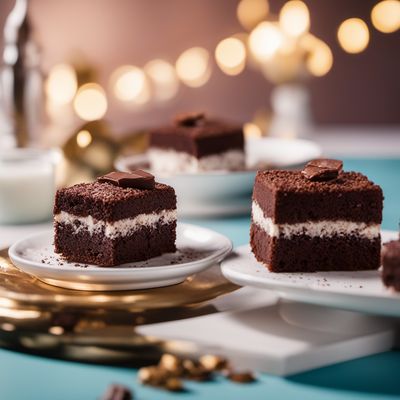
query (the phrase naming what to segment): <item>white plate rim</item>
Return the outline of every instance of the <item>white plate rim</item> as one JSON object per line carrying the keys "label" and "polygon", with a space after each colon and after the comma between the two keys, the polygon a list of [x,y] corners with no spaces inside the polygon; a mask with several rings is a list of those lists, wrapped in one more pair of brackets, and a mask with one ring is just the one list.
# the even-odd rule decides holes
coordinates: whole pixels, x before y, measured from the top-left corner
{"label": "white plate rim", "polygon": [[[346,304],[345,300],[352,301],[358,304],[357,309],[362,309],[366,312],[370,311],[375,313],[400,316],[400,308],[398,312],[393,312],[393,307],[385,312],[379,305],[383,303],[392,305],[396,303],[400,306],[400,293],[395,293],[388,288],[388,296],[383,296],[378,293],[361,293],[341,291],[339,290],[322,288],[314,286],[299,286],[298,283],[269,280],[265,277],[257,282],[254,276],[241,271],[232,271],[229,267],[229,257],[221,263],[221,269],[222,273],[227,279],[236,284],[243,286],[257,287],[262,289],[275,291],[281,295],[281,297],[291,300],[305,302],[313,304],[323,304],[332,307],[346,308],[354,310],[351,304]],[[399,234],[394,231],[382,230],[381,233],[393,236]],[[234,249],[234,250],[249,250],[249,244],[245,244]],[[367,303],[370,301],[381,303],[379,304],[374,304],[370,308]],[[259,262],[260,268],[267,268],[260,263]],[[341,301],[335,301],[341,296]],[[355,274],[358,271],[350,271]],[[295,275],[295,272],[287,274]],[[305,275],[308,273],[301,273]]]}
{"label": "white plate rim", "polygon": [[[202,177],[217,176],[236,175],[234,176],[242,175],[246,176],[249,175],[253,175],[258,171],[257,167],[253,169],[243,170],[226,170],[204,171],[193,173],[186,173],[182,172],[163,175],[158,173],[157,175],[161,178],[193,178],[193,176]],[[265,140],[278,142],[282,142],[282,143],[290,141],[291,145],[296,143],[313,147],[316,159],[322,155],[322,149],[317,143],[311,140],[295,138],[296,139],[285,139],[273,137],[264,137],[260,139],[254,139],[250,138],[245,141]],[[127,156],[118,157],[114,164],[116,169],[125,172],[127,171],[126,165],[129,161],[139,163],[143,163],[148,161],[146,152],[142,153],[139,153]],[[307,157],[303,162],[295,162],[277,166],[272,165],[271,168],[275,169],[278,168],[282,169],[285,168],[293,168],[303,164],[311,158]]]}
{"label": "white plate rim", "polygon": [[[199,260],[173,265],[165,265],[135,268],[123,267],[99,267],[95,269],[63,269],[61,266],[60,270],[65,275],[76,276],[79,271],[84,275],[96,277],[112,273],[120,278],[126,276],[131,277],[134,270],[135,278],[140,278],[140,275],[145,275],[161,271],[170,272],[176,271],[178,275],[182,275],[178,269],[190,269],[196,271],[206,265],[212,266],[215,263],[219,263],[232,251],[233,245],[231,240],[227,237],[213,230],[195,225],[183,223],[178,223],[181,229],[194,228],[208,232],[225,242],[223,247],[217,250],[212,254]],[[53,230],[44,231],[29,235],[17,241],[10,247],[8,252],[11,260],[16,267],[26,272],[19,264],[26,264],[43,272],[52,274],[57,270],[44,264],[30,260],[20,256],[18,252],[19,247],[25,242],[33,239],[37,239],[41,236],[48,236]],[[156,275],[153,280],[159,279]]]}

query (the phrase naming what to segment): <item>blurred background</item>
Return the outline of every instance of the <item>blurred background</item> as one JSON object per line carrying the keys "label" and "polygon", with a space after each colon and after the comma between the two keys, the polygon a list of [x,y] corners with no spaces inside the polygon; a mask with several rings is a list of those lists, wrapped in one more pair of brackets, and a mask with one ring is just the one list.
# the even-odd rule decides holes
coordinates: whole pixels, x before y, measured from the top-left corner
{"label": "blurred background", "polygon": [[177,111],[199,110],[244,123],[246,136],[314,137],[330,126],[365,127],[399,133],[400,72],[400,2],[396,0],[299,1],[261,0],[121,0],[114,2],[107,0],[1,0],[0,7],[1,47],[3,51],[0,91],[0,119],[2,146],[27,145],[62,146],[67,158],[78,160],[81,150],[94,145],[96,138],[104,138],[102,145],[96,148],[96,158],[107,153],[108,161],[99,161],[95,173],[111,168],[113,158],[122,149],[137,148],[137,132],[169,121]]}
{"label": "blurred background", "polygon": [[[90,79],[100,84],[107,92],[108,107],[106,115],[118,131],[164,122],[178,109],[209,109],[216,114],[243,121],[250,120],[258,109],[269,106],[269,97],[273,84],[256,68],[249,66],[231,76],[225,73],[216,64],[214,53],[221,40],[243,32],[249,33],[264,19],[277,20],[285,1],[194,0],[190,1],[180,0],[121,0],[114,2],[107,0],[30,0],[29,15],[33,29],[32,33],[41,50],[41,66],[44,74],[48,75],[56,64],[67,63],[76,67],[92,69]],[[330,62],[325,60],[327,72],[318,70],[322,77],[307,80],[314,118],[318,124],[394,124],[400,122],[400,57],[399,53],[400,37],[398,27],[391,33],[385,33],[384,18],[374,26],[370,15],[378,0],[317,1],[309,0],[304,2],[309,10],[309,31],[328,45],[332,53],[333,63],[329,70]],[[143,98],[140,105],[122,104],[110,89],[110,78],[117,68],[123,65],[133,65],[141,69],[154,59],[165,60],[173,66],[185,50],[198,46],[205,50],[210,69],[208,76],[194,88],[183,84],[166,102],[155,104],[149,99]],[[361,32],[348,30],[347,40],[361,40],[362,50],[352,55],[340,45],[336,34],[342,21],[354,17],[359,18],[366,24],[361,26]],[[14,5],[14,0],[2,0],[0,4],[0,26],[4,26],[6,18]],[[393,11],[388,10],[386,18],[393,19]],[[164,65],[155,64],[152,68],[156,71]],[[297,18],[302,19],[301,8]],[[294,15],[295,20],[288,24],[299,23]],[[366,28],[364,40],[362,30]]]}

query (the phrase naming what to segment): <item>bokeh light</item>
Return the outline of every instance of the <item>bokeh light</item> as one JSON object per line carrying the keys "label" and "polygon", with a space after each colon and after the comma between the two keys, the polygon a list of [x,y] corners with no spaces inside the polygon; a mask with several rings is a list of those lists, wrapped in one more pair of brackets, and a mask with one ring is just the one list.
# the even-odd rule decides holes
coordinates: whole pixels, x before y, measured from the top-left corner
{"label": "bokeh light", "polygon": [[147,75],[150,79],[152,83],[153,88],[153,92],[155,100],[163,101],[168,100],[172,98],[177,94],[179,87],[179,82],[176,73],[175,68],[171,64],[164,60],[159,59],[155,59],[146,64],[144,70]]}
{"label": "bokeh light", "polygon": [[375,5],[372,10],[371,15],[371,19],[373,24],[375,28],[381,32],[386,33],[390,33],[394,32],[400,28],[400,1],[396,0],[384,0]]}
{"label": "bokeh light", "polygon": [[359,53],[363,51],[368,46],[369,40],[369,31],[367,26],[365,22],[358,18],[351,18],[342,22],[338,30],[337,35],[340,46],[347,52],[353,54]]}
{"label": "bokeh light", "polygon": [[270,81],[276,84],[282,84],[295,81],[301,79],[304,68],[304,54],[300,51],[295,51],[291,53],[283,52],[280,49],[271,59],[261,63],[260,68],[264,76]]}
{"label": "bokeh light", "polygon": [[47,95],[50,100],[59,105],[67,104],[72,101],[76,93],[77,89],[77,80],[76,73],[73,67],[67,64],[58,64],[53,67],[50,71],[47,79],[45,85],[45,90]]}
{"label": "bokeh light", "polygon": [[291,36],[299,36],[307,32],[309,28],[310,24],[310,18],[309,11],[307,7],[304,2],[297,0],[293,0],[287,2],[282,8],[279,15],[279,22],[284,32]]}
{"label": "bokeh light", "polygon": [[246,123],[245,123],[243,127],[243,131],[246,138],[258,138],[262,136],[262,132],[259,126],[254,123],[250,122]]}
{"label": "bokeh light", "polygon": [[208,51],[206,49],[199,47],[194,47],[187,50],[180,55],[176,63],[176,69],[178,77],[188,86],[193,87],[199,87],[205,84],[211,76],[211,70],[209,62],[210,58]]}
{"label": "bokeh light", "polygon": [[267,0],[241,0],[237,7],[237,17],[242,26],[246,29],[251,30],[259,23],[267,17],[269,10],[269,5]]}
{"label": "bokeh light", "polygon": [[306,66],[309,72],[313,75],[319,77],[326,75],[331,69],[333,64],[333,55],[331,50],[327,44],[321,40],[315,38],[315,42],[311,48],[306,61]]}
{"label": "bokeh light", "polygon": [[236,38],[231,37],[223,40],[218,44],[215,51],[215,55],[216,61],[221,70],[225,73],[229,75],[237,75],[242,72],[245,66],[246,56],[246,50],[244,45],[242,41]]}
{"label": "bokeh light", "polygon": [[259,61],[266,61],[272,57],[278,50],[282,44],[284,39],[282,34],[277,25],[270,22],[262,22],[252,31],[249,37],[249,46],[251,51],[255,58]]}
{"label": "bokeh light", "polygon": [[75,111],[80,118],[87,121],[91,121],[96,120],[102,118],[105,114],[107,110],[107,101],[105,93],[101,86],[95,83],[89,83],[80,87],[75,97],[73,105]]}
{"label": "bokeh light", "polygon": [[47,330],[53,335],[62,335],[64,332],[64,328],[61,326],[52,326]]}
{"label": "bokeh light", "polygon": [[116,98],[124,102],[130,102],[138,104],[146,103],[150,98],[150,93],[146,76],[143,70],[135,66],[128,65],[117,68],[111,76],[111,83],[113,92]]}
{"label": "bokeh light", "polygon": [[82,130],[78,132],[76,138],[77,145],[81,148],[85,148],[90,145],[90,144],[92,141],[92,137],[91,133],[87,130]]}

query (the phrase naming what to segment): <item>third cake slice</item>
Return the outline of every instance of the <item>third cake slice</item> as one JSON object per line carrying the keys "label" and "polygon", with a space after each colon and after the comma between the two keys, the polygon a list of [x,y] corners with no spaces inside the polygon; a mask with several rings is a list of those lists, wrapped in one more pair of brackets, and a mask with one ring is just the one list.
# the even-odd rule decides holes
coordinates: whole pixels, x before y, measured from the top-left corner
{"label": "third cake slice", "polygon": [[176,117],[173,125],[153,130],[150,134],[150,144],[148,152],[149,159],[152,170],[164,173],[197,173],[202,171],[223,170],[243,170],[245,166],[244,139],[242,126],[234,125],[217,120],[208,118],[202,113],[186,113]]}
{"label": "third cake slice", "polygon": [[251,247],[256,258],[274,272],[282,272],[330,270],[365,270],[378,269],[380,264],[380,225],[382,217],[383,198],[382,189],[360,173],[342,171],[342,162],[337,160],[314,160],[309,163],[303,171],[259,171],[256,177],[253,194],[251,234]]}

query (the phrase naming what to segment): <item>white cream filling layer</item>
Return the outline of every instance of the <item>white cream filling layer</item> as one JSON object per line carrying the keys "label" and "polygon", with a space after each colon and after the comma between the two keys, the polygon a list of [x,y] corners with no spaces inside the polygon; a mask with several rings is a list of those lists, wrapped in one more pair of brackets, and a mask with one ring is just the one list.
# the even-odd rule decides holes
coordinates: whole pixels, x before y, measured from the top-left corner
{"label": "white cream filling layer", "polygon": [[265,217],[263,211],[260,207],[257,202],[253,201],[252,206],[252,220],[271,237],[281,237],[290,238],[297,235],[306,235],[312,237],[320,237],[343,236],[354,235],[372,240],[380,236],[380,224],[368,224],[361,222],[355,222],[340,220],[330,221],[330,220],[303,222],[305,223],[285,224],[277,224],[273,222],[271,218]]}
{"label": "white cream filling layer", "polygon": [[95,220],[92,216],[82,217],[78,216],[62,211],[54,216],[54,221],[59,223],[71,225],[74,229],[74,234],[78,233],[82,230],[89,231],[90,235],[101,233],[111,239],[130,235],[142,227],[154,227],[158,224],[168,224],[177,220],[177,210],[163,210],[158,213],[140,214],[133,218],[127,218],[112,222],[108,222],[103,220]]}
{"label": "white cream filling layer", "polygon": [[229,150],[222,153],[206,156],[199,159],[185,152],[179,152],[170,149],[166,150],[155,148],[150,148],[147,152],[151,168],[153,171],[165,173],[195,173],[200,171],[221,170],[241,169],[245,167],[245,155],[243,151],[239,150]]}

